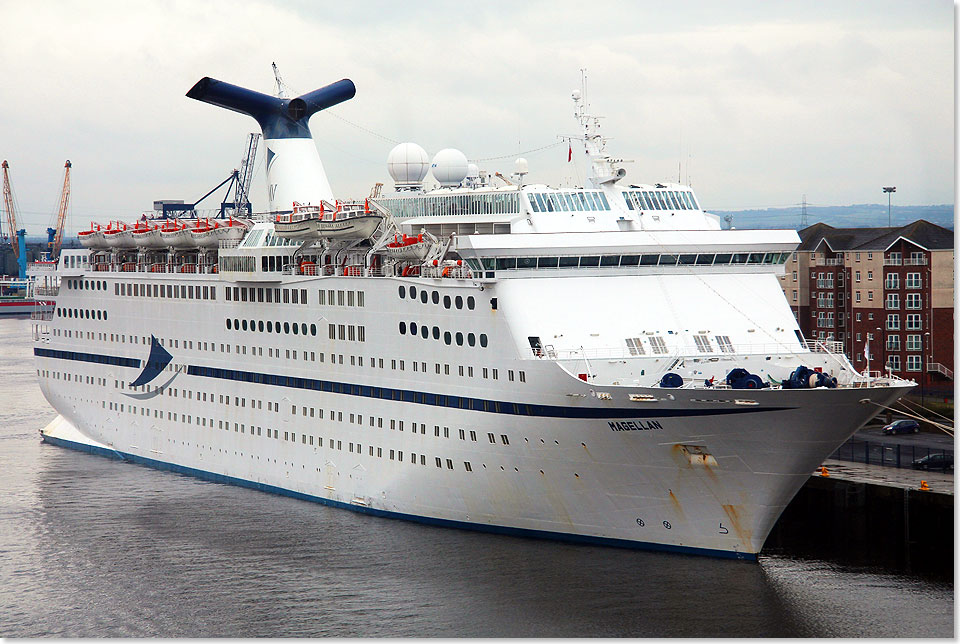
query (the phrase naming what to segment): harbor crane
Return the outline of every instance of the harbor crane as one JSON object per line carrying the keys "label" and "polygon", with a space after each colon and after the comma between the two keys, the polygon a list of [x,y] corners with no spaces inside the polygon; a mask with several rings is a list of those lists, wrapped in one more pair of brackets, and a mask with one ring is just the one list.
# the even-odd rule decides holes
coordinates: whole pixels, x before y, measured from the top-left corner
{"label": "harbor crane", "polygon": [[18,228],[15,201],[11,186],[9,175],[9,163],[5,160],[1,163],[3,179],[3,204],[6,211],[6,217],[13,253],[18,265],[18,279],[22,280],[26,279],[26,272],[27,256],[25,240],[26,230]]}
{"label": "harbor crane", "polygon": [[63,236],[71,189],[70,180],[71,162],[67,160],[64,167],[64,176],[62,189],[59,202],[56,227],[47,229],[48,237],[47,249],[50,261],[56,262],[59,256],[62,246]]}

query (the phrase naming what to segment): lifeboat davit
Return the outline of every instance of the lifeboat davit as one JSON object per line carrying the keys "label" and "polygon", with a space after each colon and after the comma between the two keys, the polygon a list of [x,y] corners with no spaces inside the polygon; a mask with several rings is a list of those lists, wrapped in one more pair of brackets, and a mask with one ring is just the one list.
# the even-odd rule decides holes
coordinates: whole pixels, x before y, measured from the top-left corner
{"label": "lifeboat davit", "polygon": [[190,230],[194,245],[204,248],[218,248],[221,241],[240,241],[244,236],[248,227],[242,222],[231,218],[225,221],[213,221],[205,220]]}

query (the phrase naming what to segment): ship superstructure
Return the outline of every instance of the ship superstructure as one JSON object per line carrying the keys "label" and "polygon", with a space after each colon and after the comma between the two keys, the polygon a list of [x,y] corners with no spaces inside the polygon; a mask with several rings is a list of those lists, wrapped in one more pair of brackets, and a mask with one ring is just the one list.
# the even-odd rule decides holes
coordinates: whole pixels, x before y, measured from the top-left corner
{"label": "ship superstructure", "polygon": [[794,231],[724,230],[688,186],[669,183],[623,185],[622,161],[609,157],[580,93],[574,93],[587,185],[567,188],[525,184],[525,161],[511,182],[479,173],[459,151],[442,150],[429,168],[441,187],[424,191],[427,154],[415,144],[398,145],[388,157],[397,192],[361,200],[339,202],[330,191],[319,161],[297,161],[289,174],[278,156],[316,153],[306,122],[310,114],[354,95],[348,80],[296,99],[274,98],[204,78],[187,96],[253,115],[264,129],[272,210],[244,219],[150,222],[93,231],[83,251],[64,251],[57,270],[62,281],[53,317],[37,325],[35,354],[41,389],[60,415],[42,433],[47,441],[370,513],[444,525],[590,542],[753,558],[784,507],[823,459],[880,410],[914,385],[899,379],[858,374],[835,345],[804,340],[776,279],[799,240]]}

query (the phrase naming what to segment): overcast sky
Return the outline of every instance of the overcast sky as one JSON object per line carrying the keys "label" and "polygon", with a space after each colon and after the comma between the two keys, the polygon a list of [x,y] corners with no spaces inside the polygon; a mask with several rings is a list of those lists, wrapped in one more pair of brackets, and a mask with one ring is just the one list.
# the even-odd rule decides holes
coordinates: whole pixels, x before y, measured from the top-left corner
{"label": "overcast sky", "polygon": [[[510,173],[516,153],[552,145],[576,130],[570,97],[585,67],[593,112],[604,115],[610,153],[630,159],[627,182],[676,181],[679,163],[706,209],[736,209],[809,203],[823,205],[885,202],[881,186],[896,185],[895,205],[954,203],[954,5],[947,0],[792,2],[342,2],[229,0],[222,2],[29,2],[1,0],[3,82],[0,86],[0,157],[7,159],[23,222],[32,236],[53,222],[65,158],[74,162],[70,230],[75,231],[92,220],[135,219],[158,199],[196,200],[239,165],[247,133],[258,130],[254,120],[183,96],[204,75],[272,94],[274,60],[288,85],[300,94],[345,77],[357,84],[356,98],[313,117],[310,125],[337,197],[364,197],[378,180],[392,187],[384,160],[396,141],[416,141],[430,153],[456,146],[471,159],[506,158],[478,163],[483,169]],[[571,175],[564,144],[528,154],[531,181],[558,184]],[[254,208],[266,209],[262,158],[253,185]]]}

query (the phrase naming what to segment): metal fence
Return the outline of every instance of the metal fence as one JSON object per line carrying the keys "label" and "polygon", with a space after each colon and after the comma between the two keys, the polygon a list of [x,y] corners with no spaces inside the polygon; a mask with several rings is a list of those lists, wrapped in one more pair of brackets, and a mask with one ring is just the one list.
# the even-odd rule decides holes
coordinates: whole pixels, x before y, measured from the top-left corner
{"label": "metal fence", "polygon": [[953,450],[917,445],[890,444],[873,441],[868,441],[851,438],[838,449],[831,457],[831,459],[892,467],[911,468],[914,460],[934,454],[946,454],[953,455]]}

